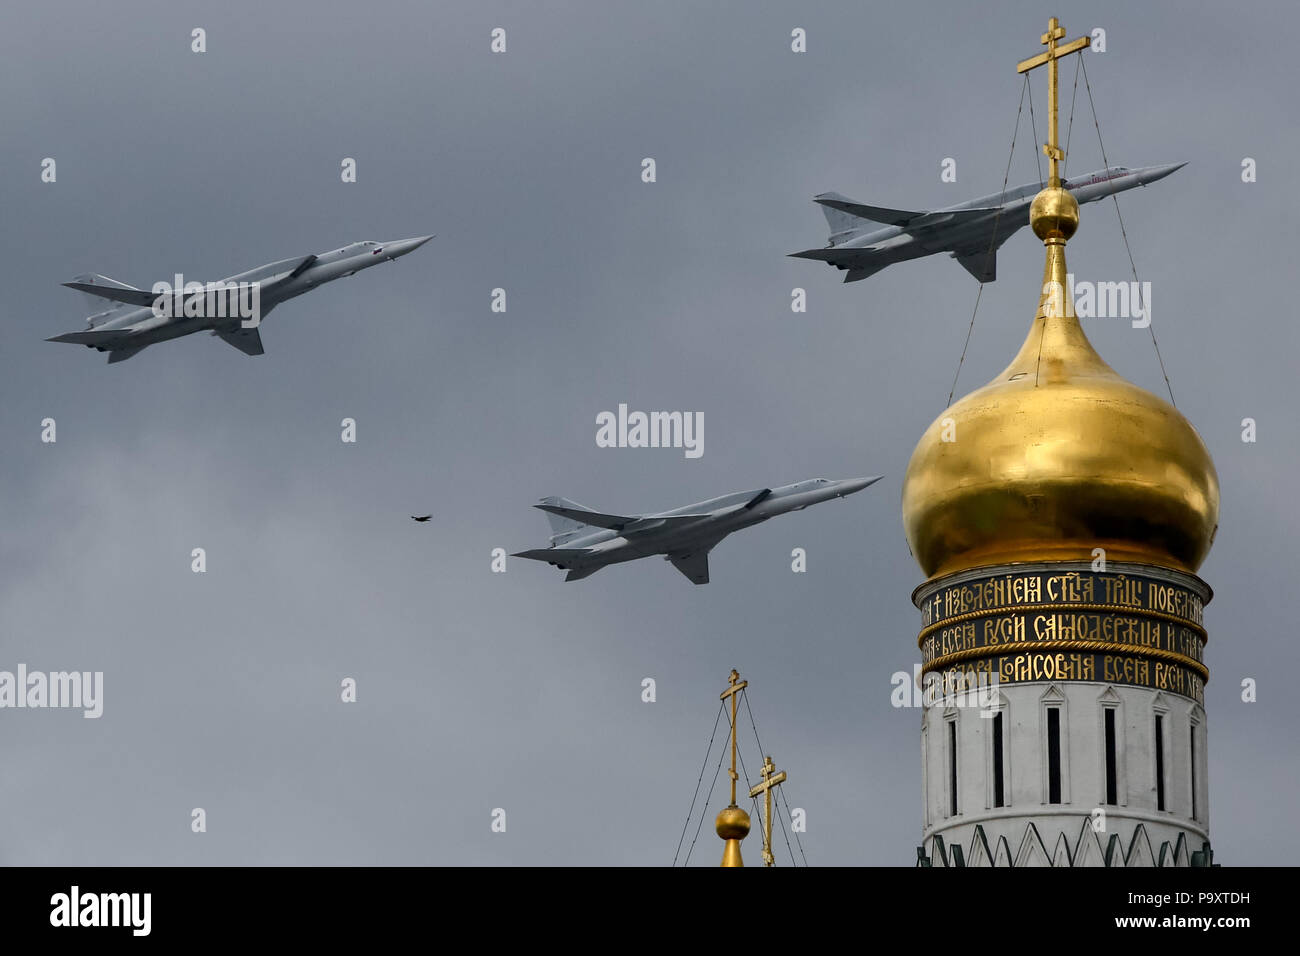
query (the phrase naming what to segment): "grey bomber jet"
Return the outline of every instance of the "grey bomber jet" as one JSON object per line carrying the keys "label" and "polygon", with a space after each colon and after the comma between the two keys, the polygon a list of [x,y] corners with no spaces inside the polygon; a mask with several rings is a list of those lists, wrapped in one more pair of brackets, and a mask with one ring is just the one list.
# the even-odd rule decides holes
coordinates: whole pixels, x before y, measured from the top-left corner
{"label": "grey bomber jet", "polygon": [[[894,263],[947,252],[980,282],[996,281],[996,249],[1029,221],[1029,206],[1044,184],[1035,182],[934,211],[909,211],[860,204],[832,191],[813,198],[822,207],[832,233],[827,246],[790,254],[795,257],[819,260],[846,272],[845,283],[862,280]],[[1156,182],[1185,165],[1181,163],[1140,168],[1112,167],[1061,182],[1080,204],[1096,201],[1114,193]]]}
{"label": "grey bomber jet", "polygon": [[708,555],[711,549],[733,532],[810,505],[852,494],[880,480],[880,476],[841,480],[811,479],[784,486],[733,493],[658,514],[627,516],[596,512],[565,498],[547,497],[534,506],[546,512],[553,531],[550,548],[523,551],[512,556],[547,562],[568,572],[566,582],[584,578],[607,566],[660,553],[695,585],[709,583]]}
{"label": "grey bomber jet", "polygon": [[128,359],[151,344],[206,330],[249,355],[263,355],[258,323],[278,304],[312,290],[322,284],[401,257],[426,243],[432,235],[386,242],[363,241],[323,253],[275,261],[213,283],[183,283],[176,277],[181,289],[160,283],[164,291],[145,291],[98,274],[81,275],[63,285],[87,294],[93,301],[108,300],[117,304],[87,318],[88,329],[59,335],[46,340],[80,344],[109,354],[109,364]]}

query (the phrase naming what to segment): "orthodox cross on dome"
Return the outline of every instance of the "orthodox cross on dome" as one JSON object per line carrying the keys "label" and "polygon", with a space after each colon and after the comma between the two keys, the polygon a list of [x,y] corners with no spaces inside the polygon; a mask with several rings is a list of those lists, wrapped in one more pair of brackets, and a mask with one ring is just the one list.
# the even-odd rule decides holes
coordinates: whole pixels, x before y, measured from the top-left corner
{"label": "orthodox cross on dome", "polygon": [[761,771],[762,782],[750,789],[750,798],[756,797],[760,793],[764,794],[765,801],[762,857],[765,865],[769,867],[774,864],[774,857],[771,851],[772,789],[786,780],[787,776],[784,771],[776,772],[771,756],[767,756]]}
{"label": "orthodox cross on dome", "polygon": [[720,694],[720,699],[725,701],[729,697],[731,698],[730,731],[731,740],[730,791],[730,806],[736,806],[736,787],[738,776],[736,768],[737,758],[737,741],[736,730],[737,708],[737,693],[747,686],[747,681],[741,680],[737,671],[733,669],[729,676],[729,688]]}
{"label": "orthodox cross on dome", "polygon": [[1081,50],[1090,46],[1090,37],[1084,36],[1060,46],[1056,42],[1067,34],[1055,16],[1049,19],[1049,30],[1041,36],[1040,42],[1048,47],[1046,52],[1020,62],[1017,66],[1017,73],[1025,73],[1044,64],[1048,65],[1049,111],[1049,141],[1042,147],[1050,161],[1050,187],[1061,186],[1058,163],[1064,156],[1058,141],[1058,59]]}
{"label": "orthodox cross on dome", "polygon": [[730,672],[728,688],[719,695],[724,702],[730,697],[730,742],[731,746],[730,787],[730,804],[719,812],[715,828],[718,836],[725,841],[724,851],[721,865],[725,867],[739,867],[744,866],[740,850],[740,843],[750,831],[750,820],[748,814],[736,805],[736,787],[738,776],[736,768],[737,758],[737,708],[739,692],[747,686],[747,682],[740,679],[739,673],[734,669]]}

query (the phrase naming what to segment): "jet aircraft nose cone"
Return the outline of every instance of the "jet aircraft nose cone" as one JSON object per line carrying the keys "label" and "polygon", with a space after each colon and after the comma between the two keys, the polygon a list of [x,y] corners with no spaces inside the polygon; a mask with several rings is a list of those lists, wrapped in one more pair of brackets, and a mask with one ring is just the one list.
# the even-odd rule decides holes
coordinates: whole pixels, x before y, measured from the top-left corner
{"label": "jet aircraft nose cone", "polygon": [[1139,178],[1140,182],[1144,185],[1152,183],[1166,177],[1186,165],[1186,161],[1181,163],[1170,164],[1147,167],[1140,171]]}
{"label": "jet aircraft nose cone", "polygon": [[862,490],[880,480],[884,476],[872,476],[863,478],[845,479],[840,482],[839,495],[842,497],[856,492]]}
{"label": "jet aircraft nose cone", "polygon": [[384,249],[390,258],[397,258],[415,250],[433,238],[433,235],[425,236],[393,241],[384,244]]}

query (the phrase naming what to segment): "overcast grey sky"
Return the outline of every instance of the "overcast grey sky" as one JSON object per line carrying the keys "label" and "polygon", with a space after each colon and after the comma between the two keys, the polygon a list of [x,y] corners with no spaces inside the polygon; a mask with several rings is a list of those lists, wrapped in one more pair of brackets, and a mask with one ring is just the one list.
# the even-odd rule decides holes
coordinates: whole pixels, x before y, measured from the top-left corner
{"label": "overcast grey sky", "polygon": [[[0,668],[104,671],[104,717],[65,711],[0,710],[0,862],[19,864],[665,864],[671,861],[729,668],[747,677],[758,727],[809,822],[803,845],[811,864],[911,864],[920,835],[919,711],[890,707],[890,676],[918,660],[912,590],[923,579],[901,534],[900,481],[917,438],[945,404],[978,285],[946,256],[895,266],[860,284],[786,253],[824,244],[827,229],[812,195],[832,189],[873,204],[930,209],[1000,188],[1022,81],[1014,71],[1055,13],[1072,36],[1104,27],[1107,52],[1085,54],[1110,162],[1130,166],[1189,161],[1174,177],[1119,197],[1140,275],[1153,283],[1153,319],[1179,405],[1212,449],[1224,491],[1218,540],[1201,574],[1217,592],[1206,613],[1211,827],[1218,862],[1295,864],[1300,846],[1292,820],[1300,754],[1291,682],[1300,662],[1295,635],[1296,315],[1287,287],[1296,252],[1294,61],[1280,49],[1300,19],[1293,5],[1088,4],[183,2],[15,5],[0,36],[0,287],[4,287],[0,580]],[[155,346],[124,364],[43,338],[83,327],[83,301],[58,283],[94,271],[143,287],[177,273],[215,279],[278,258],[434,232],[420,251],[277,308],[262,330],[267,355],[252,359],[206,335]],[[493,575],[490,551],[545,546],[548,525],[530,503],[552,493],[615,512],[647,511],[803,478],[885,474],[872,489],[733,536],[712,554],[712,584],[697,588],[657,559],[613,568],[571,585],[553,568],[517,560]],[[1001,248],[997,283],[986,287],[957,394],[983,384],[1009,361],[1032,319],[1043,254],[1026,229]],[[706,452],[597,448],[595,415],[618,407],[702,411]],[[1129,266],[1111,204],[1086,205],[1068,260],[1079,278],[1125,280]],[[1099,318],[1085,328],[1120,373],[1156,392],[1164,388],[1147,331]],[[1103,166],[1081,85],[1069,170]],[[1027,121],[1012,165],[1011,184],[1038,179]],[[691,863],[717,864],[716,796]],[[1033,85],[1041,141],[1047,100],[1041,75]],[[790,573],[791,548],[808,549],[808,573]],[[807,288],[808,313],[791,314],[791,288]],[[342,158],[358,160],[358,183],[339,182]],[[342,678],[358,680],[358,703],[339,702]],[[1258,183],[1241,183],[1242,157],[1258,160]],[[507,30],[507,53],[488,52],[493,27]],[[792,28],[807,29],[808,53],[790,52]],[[1242,418],[1258,420],[1258,443],[1241,443]],[[356,445],[339,441],[344,416],[358,421]],[[1259,680],[1258,703],[1240,701],[1244,677]],[[39,441],[44,417],[57,419],[57,444]],[[658,182],[641,183],[642,158],[656,158]],[[508,312],[489,311],[494,287],[507,289]],[[57,160],[57,183],[40,182],[42,158]],[[206,809],[207,833],[190,833],[193,807]],[[957,183],[939,181],[943,158],[957,160]],[[207,573],[190,572],[194,547],[207,549]],[[207,30],[207,53],[190,52],[193,28]],[[642,678],[657,680],[657,703],[641,702]],[[495,807],[507,810],[507,833],[490,832]]]}

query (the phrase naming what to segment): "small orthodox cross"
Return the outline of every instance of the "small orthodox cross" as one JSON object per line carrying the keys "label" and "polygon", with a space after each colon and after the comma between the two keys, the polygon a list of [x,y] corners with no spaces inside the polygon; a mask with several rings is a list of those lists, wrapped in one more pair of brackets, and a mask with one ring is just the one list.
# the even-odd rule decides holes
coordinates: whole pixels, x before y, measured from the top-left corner
{"label": "small orthodox cross", "polygon": [[739,776],[736,769],[737,759],[737,740],[736,729],[737,707],[737,693],[747,686],[747,681],[741,681],[737,671],[732,669],[729,676],[729,688],[720,694],[721,701],[731,697],[730,729],[731,733],[731,759],[730,774],[731,782],[730,786],[731,798],[729,806],[736,807],[736,784]]}
{"label": "small orthodox cross", "polygon": [[1058,161],[1064,159],[1064,154],[1058,145],[1058,59],[1086,48],[1090,45],[1090,37],[1084,36],[1058,47],[1057,41],[1066,35],[1065,29],[1060,26],[1057,17],[1051,17],[1048,31],[1040,37],[1040,42],[1048,47],[1046,52],[1020,62],[1017,66],[1017,73],[1025,73],[1044,64],[1048,64],[1049,108],[1049,141],[1042,147],[1050,162],[1050,186],[1060,187]]}
{"label": "small orthodox cross", "polygon": [[786,780],[787,776],[784,771],[776,772],[771,756],[767,756],[761,771],[762,782],[750,789],[750,798],[756,797],[760,793],[764,794],[765,804],[763,837],[764,841],[762,856],[765,866],[771,867],[774,863],[774,857],[771,850],[772,789]]}

